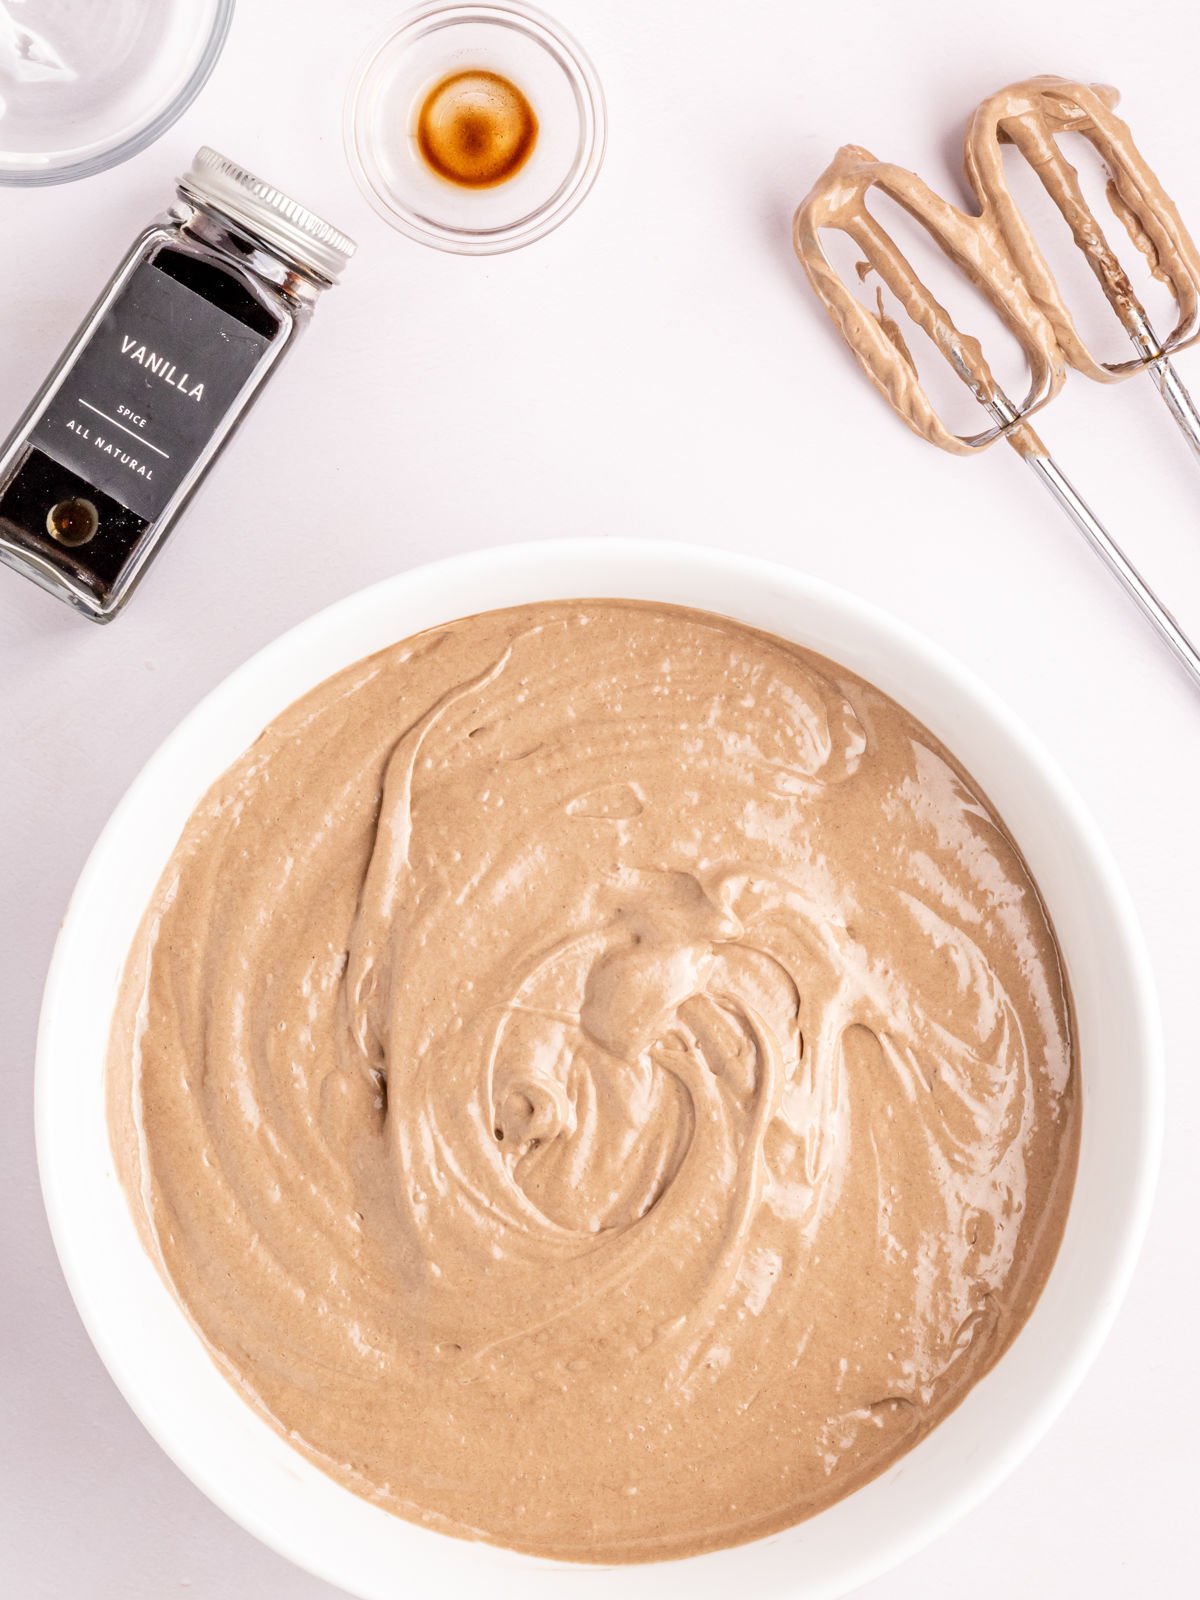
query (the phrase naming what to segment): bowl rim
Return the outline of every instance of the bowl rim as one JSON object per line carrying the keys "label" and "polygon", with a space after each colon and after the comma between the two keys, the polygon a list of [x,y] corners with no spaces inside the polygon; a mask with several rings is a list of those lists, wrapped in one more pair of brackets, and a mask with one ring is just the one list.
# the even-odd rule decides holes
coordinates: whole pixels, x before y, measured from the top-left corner
{"label": "bowl rim", "polygon": [[191,69],[169,101],[129,134],[87,155],[77,156],[56,165],[36,166],[0,165],[0,187],[46,187],[92,177],[119,165],[145,150],[171,128],[189,108],[211,76],[223,51],[233,22],[236,0],[209,0],[213,11],[211,27]]}
{"label": "bowl rim", "polygon": [[[979,1452],[940,1502],[897,1535],[851,1551],[831,1580],[794,1578],[806,1600],[831,1600],[882,1574],[924,1546],[990,1494],[1036,1444],[1076,1391],[1111,1328],[1132,1276],[1152,1207],[1163,1128],[1164,1067],[1162,1034],[1149,956],[1127,891],[1101,832],[1055,760],[997,693],[909,624],[848,591],[770,560],[672,540],[574,538],[533,541],[468,552],[418,566],[362,588],[300,622],[257,651],[205,694],[157,747],[112,812],[87,859],[65,912],[47,975],[38,1030],[35,1075],[35,1133],[43,1200],[61,1267],[86,1330],[122,1395],[159,1445],[208,1498],[256,1537],[301,1567],[368,1600],[395,1593],[355,1571],[345,1551],[327,1549],[309,1525],[288,1523],[228,1489],[217,1463],[195,1447],[186,1430],[156,1414],[143,1373],[122,1349],[112,1310],[94,1292],[98,1269],[76,1250],[75,1232],[87,1195],[74,1194],[59,1157],[69,1118],[60,1082],[76,1063],[64,1060],[56,1038],[59,1009],[70,1002],[74,964],[79,959],[75,931],[86,905],[103,887],[113,843],[203,726],[254,684],[289,662],[304,674],[285,689],[272,716],[338,667],[302,668],[321,654],[320,642],[374,606],[383,608],[419,590],[457,594],[457,578],[525,581],[528,574],[562,566],[624,573],[605,588],[589,584],[579,594],[694,604],[641,593],[661,572],[694,573],[777,588],[798,616],[792,638],[804,643],[804,603],[847,618],[933,674],[1019,749],[1078,837],[1099,891],[1108,902],[1118,958],[1128,981],[1140,1120],[1123,1152],[1128,1200],[1119,1229],[1109,1238],[1100,1289],[1068,1343],[1068,1353],[1043,1380],[1028,1410]],[[615,1569],[544,1561],[427,1532],[357,1499],[279,1440],[282,1449],[341,1495],[417,1535],[510,1564],[552,1574],[556,1596],[581,1594]],[[694,1570],[803,1533],[884,1483],[892,1469],[816,1516],[776,1536],[668,1564]],[[663,1563],[616,1567],[623,1588],[637,1589],[636,1574],[667,1574]],[[437,622],[520,601],[504,598],[489,606],[439,610]],[[900,1462],[910,1461],[950,1421],[949,1417]],[[234,1396],[256,1427],[273,1432],[238,1396]],[[1024,1336],[1024,1329],[992,1371],[1002,1368]],[[221,762],[205,781],[212,782],[228,763]],[[760,1593],[793,1593],[775,1584]],[[197,1338],[197,1354],[210,1360]]]}

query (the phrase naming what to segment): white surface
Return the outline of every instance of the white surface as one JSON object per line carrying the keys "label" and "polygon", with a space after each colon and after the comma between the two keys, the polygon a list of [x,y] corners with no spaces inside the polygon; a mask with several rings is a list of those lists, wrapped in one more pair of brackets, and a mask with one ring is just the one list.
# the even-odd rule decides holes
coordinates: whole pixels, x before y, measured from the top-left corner
{"label": "white surface", "polygon": [[[36,1143],[49,1220],[76,1302],[115,1381],[153,1433],[198,1486],[273,1547],[368,1600],[392,1600],[398,1571],[414,1591],[470,1600],[482,1590],[498,1600],[655,1600],[666,1582],[697,1600],[721,1600],[733,1590],[775,1600],[835,1600],[919,1547],[980,1499],[1026,1454],[1074,1391],[1107,1331],[1128,1282],[1151,1202],[1161,1135],[1162,1060],[1153,980],[1129,902],[1101,837],[1064,780],[1001,701],[911,630],[856,597],[795,571],[739,554],[662,541],[594,539],[530,543],[452,557],[369,587],[288,632],[222,683],[161,746],[108,823],[76,887],[52,963],[38,1035]],[[1086,1064],[1085,1113],[1073,1205],[1050,1281],[1013,1349],[934,1433],[870,1485],[798,1528],[671,1568],[568,1569],[415,1528],[338,1487],[250,1413],[215,1368],[144,1251],[114,1168],[105,1126],[104,1061],[124,953],[192,809],[265,724],[325,678],[371,652],[466,612],[565,596],[620,595],[710,608],[812,647],[889,689],[962,758],[1015,832],[1044,897],[1070,972],[1081,1058]]]}
{"label": "white surface", "polygon": [[[0,430],[13,421],[137,227],[160,206],[197,145],[211,139],[358,237],[361,252],[229,452],[124,619],[97,630],[13,575],[0,571],[0,1240],[6,1299],[0,1330],[0,1588],[31,1600],[324,1600],[332,1594],[235,1529],[172,1467],[114,1391],[76,1318],[48,1241],[33,1164],[31,1067],[38,998],[55,931],[73,881],[110,808],[164,734],[223,674],[288,625],[364,583],[438,554],[519,538],[590,532],[686,538],[777,557],[880,601],[972,665],[1056,753],[1106,833],[1138,905],[1160,988],[1168,1046],[1168,1129],[1161,1191],[1134,1290],[1096,1367],[1050,1437],[994,1497],[903,1569],[862,1591],[873,1600],[1054,1594],[1185,1594],[1193,1580],[1197,1413],[1195,1226],[1200,1190],[1194,1147],[1200,1112],[1194,899],[1199,870],[1200,703],[1115,587],[1013,458],[954,461],[911,439],[872,396],[819,316],[789,253],[789,211],[839,141],[859,140],[957,195],[958,147],[968,108],[1003,82],[1042,69],[1118,82],[1144,149],[1200,232],[1191,87],[1200,21],[1189,0],[1163,0],[1131,27],[1126,4],[1008,2],[1001,13],[949,3],[902,8],[876,0],[824,21],[796,1],[559,0],[554,8],[593,56],[610,104],[607,166],[586,206],[550,239],[507,257],[470,261],[423,250],[389,231],[358,195],[340,153],[340,102],[352,64],[391,8],[352,0],[324,10],[328,36],[301,29],[296,12],[243,0],[225,57],[196,103],[161,142],[125,166],[75,187],[0,196]],[[1200,633],[1200,476],[1147,383],[1103,391],[1073,377],[1043,422],[1056,453],[1195,633]],[[1200,391],[1200,352],[1179,364]]]}

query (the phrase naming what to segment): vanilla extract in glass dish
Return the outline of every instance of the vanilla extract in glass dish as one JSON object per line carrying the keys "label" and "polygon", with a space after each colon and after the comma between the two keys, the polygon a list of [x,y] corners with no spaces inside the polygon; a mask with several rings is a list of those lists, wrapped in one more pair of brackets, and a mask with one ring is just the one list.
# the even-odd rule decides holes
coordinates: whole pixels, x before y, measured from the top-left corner
{"label": "vanilla extract in glass dish", "polygon": [[454,73],[437,83],[426,96],[416,119],[417,144],[424,161],[440,178],[467,188],[488,188],[511,180],[532,155],[538,137],[538,120],[527,98],[516,84],[496,73],[478,68]]}
{"label": "vanilla extract in glass dish", "polygon": [[570,216],[592,187],[602,161],[605,141],[605,107],[599,80],[584,51],[555,21],[528,6],[507,0],[505,4],[462,5],[432,4],[407,14],[368,50],[347,98],[344,129],[347,157],[356,180],[375,210],[393,227],[422,243],[458,254],[491,254],[510,250],[542,238]]}
{"label": "vanilla extract in glass dish", "polygon": [[0,453],[0,559],[99,623],[120,611],[210,465],[355,248],[350,238],[278,190],[205,146],[179,182],[176,203],[139,235]]}

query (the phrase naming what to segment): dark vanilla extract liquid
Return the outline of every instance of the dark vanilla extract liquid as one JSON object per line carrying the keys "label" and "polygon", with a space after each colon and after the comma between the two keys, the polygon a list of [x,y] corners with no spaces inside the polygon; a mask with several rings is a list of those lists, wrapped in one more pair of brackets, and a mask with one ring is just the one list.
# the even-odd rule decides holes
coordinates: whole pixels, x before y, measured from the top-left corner
{"label": "dark vanilla extract liquid", "polygon": [[436,83],[425,97],[417,116],[416,139],[422,158],[437,176],[465,188],[495,187],[511,179],[526,163],[537,141],[539,124],[529,100],[513,82],[494,72],[474,69],[457,72]]}

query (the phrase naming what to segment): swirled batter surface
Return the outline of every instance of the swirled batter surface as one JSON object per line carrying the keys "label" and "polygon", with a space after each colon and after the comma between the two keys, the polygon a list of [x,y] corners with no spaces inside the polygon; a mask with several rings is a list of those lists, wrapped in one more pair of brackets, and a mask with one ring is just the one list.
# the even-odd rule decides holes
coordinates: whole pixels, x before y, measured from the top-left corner
{"label": "swirled batter surface", "polygon": [[1065,982],[1046,914],[1019,854],[987,801],[937,741],[886,695],[825,659],[722,618],[662,606],[590,600],[487,613],[423,634],[339,673],[281,715],[203,800],[186,828],[131,954],[112,1040],[110,1099],[114,1150],[148,1246],[221,1367],[251,1403],[332,1476],[404,1517],[558,1558],[631,1561],[679,1555],[760,1536],[812,1514],[879,1472],[937,1423],[1002,1352],[1032,1306],[1057,1248],[1073,1178],[1079,1114]]}

